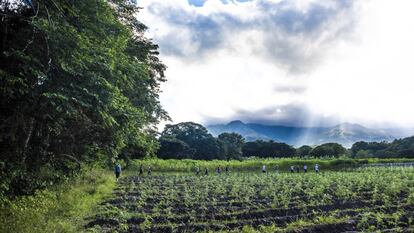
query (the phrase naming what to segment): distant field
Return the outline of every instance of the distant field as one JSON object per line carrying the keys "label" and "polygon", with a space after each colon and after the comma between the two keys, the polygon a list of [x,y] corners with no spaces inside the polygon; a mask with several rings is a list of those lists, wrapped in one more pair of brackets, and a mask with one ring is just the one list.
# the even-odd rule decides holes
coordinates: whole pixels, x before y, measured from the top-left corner
{"label": "distant field", "polygon": [[334,232],[359,231],[372,232],[378,230],[390,232],[414,232],[414,167],[406,168],[364,168],[345,171],[328,171],[317,174],[313,172],[303,173],[272,173],[234,172],[218,175],[212,172],[207,176],[197,176],[192,173],[156,173],[151,176],[146,175],[140,176],[134,175],[121,178],[111,198],[106,200],[99,208],[97,214],[88,219],[89,223],[85,226],[88,232],[158,232],[313,232]]}
{"label": "distant field", "polygon": [[274,172],[277,170],[280,172],[288,172],[291,165],[302,168],[305,163],[308,167],[308,170],[312,170],[315,164],[319,164],[321,171],[352,169],[372,164],[391,163],[410,163],[414,162],[414,159],[380,159],[376,158],[364,159],[340,158],[311,159],[293,158],[284,158],[266,159],[252,158],[241,161],[235,160],[226,161],[220,160],[207,161],[201,160],[172,160],[153,159],[141,160],[135,160],[131,161],[128,168],[131,173],[139,171],[141,164],[146,171],[150,166],[153,171],[164,172],[194,172],[197,166],[201,169],[207,168],[211,171],[213,171],[219,166],[223,168],[228,165],[232,171],[255,171],[260,172],[262,165],[266,165],[268,172]]}

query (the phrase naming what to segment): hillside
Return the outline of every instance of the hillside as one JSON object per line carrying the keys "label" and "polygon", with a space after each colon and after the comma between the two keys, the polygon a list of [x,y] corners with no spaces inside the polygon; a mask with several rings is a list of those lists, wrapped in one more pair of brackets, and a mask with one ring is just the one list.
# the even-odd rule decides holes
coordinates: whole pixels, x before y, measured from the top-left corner
{"label": "hillside", "polygon": [[344,123],[330,127],[296,127],[276,125],[266,125],[254,123],[244,123],[238,120],[225,124],[207,125],[208,130],[215,136],[216,136],[224,132],[233,132],[241,134],[247,141],[251,141],[260,139],[265,140],[272,140],[287,143],[293,145],[301,145],[306,144],[311,145],[320,144],[328,142],[336,142],[342,144],[347,147],[350,147],[354,142],[361,141],[389,141],[398,137],[386,130],[374,129],[368,128],[358,124]]}

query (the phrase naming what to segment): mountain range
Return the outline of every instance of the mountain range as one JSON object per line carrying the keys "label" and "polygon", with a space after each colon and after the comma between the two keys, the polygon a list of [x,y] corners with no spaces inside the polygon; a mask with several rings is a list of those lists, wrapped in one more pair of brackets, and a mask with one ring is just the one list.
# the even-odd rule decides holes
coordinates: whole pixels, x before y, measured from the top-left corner
{"label": "mountain range", "polygon": [[397,133],[399,131],[395,129],[376,129],[368,128],[358,124],[344,123],[329,127],[297,127],[278,125],[267,125],[255,123],[245,123],[239,120],[235,120],[227,124],[222,124],[208,125],[207,128],[210,133],[216,136],[224,132],[232,132],[240,134],[248,141],[260,140],[272,140],[285,143],[296,146],[305,145],[316,145],[331,142],[336,142],[341,144],[346,147],[350,147],[354,143],[358,141],[391,141],[400,137],[407,136]]}

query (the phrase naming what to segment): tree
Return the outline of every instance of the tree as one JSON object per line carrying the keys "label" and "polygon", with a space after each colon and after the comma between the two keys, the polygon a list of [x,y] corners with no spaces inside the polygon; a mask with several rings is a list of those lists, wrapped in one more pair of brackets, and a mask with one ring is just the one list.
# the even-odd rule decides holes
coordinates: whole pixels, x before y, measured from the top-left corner
{"label": "tree", "polygon": [[218,140],[213,137],[204,126],[193,122],[183,122],[173,125],[169,124],[165,126],[164,130],[161,134],[161,138],[167,136],[175,138],[187,144],[191,148],[195,150],[193,157],[195,159],[203,159],[207,160],[224,158],[220,152],[221,150],[221,146]]}
{"label": "tree", "polygon": [[336,157],[346,154],[346,149],[341,145],[337,143],[326,143],[313,148],[312,150],[309,154],[315,157],[332,156]]}
{"label": "tree", "polygon": [[160,145],[160,149],[159,149],[157,154],[159,158],[166,159],[192,159],[195,152],[195,149],[191,148],[190,147],[189,145],[182,141],[172,136],[164,136],[159,139]]}
{"label": "tree", "polygon": [[410,158],[414,158],[414,136],[410,137],[409,137],[401,139],[397,139],[390,143],[386,144],[385,148],[378,150],[375,152],[375,156],[380,157],[391,157]]}
{"label": "tree", "polygon": [[304,157],[310,155],[311,150],[312,152],[312,147],[311,147],[307,145],[304,145],[302,146],[298,148],[297,147],[296,154],[297,155],[300,157]]}
{"label": "tree", "polygon": [[[160,119],[168,119],[167,113],[161,108],[158,98],[160,82],[165,81],[164,73],[165,67],[158,59],[158,46],[143,36],[147,27],[135,18],[139,8],[129,0],[116,0],[102,1],[98,0],[78,1],[54,0],[38,0],[36,1],[1,1],[0,6],[0,129],[0,162],[9,164],[1,168],[0,195],[6,188],[9,195],[32,193],[36,189],[41,188],[52,181],[59,181],[64,175],[69,175],[81,164],[115,160],[121,152],[138,151],[137,157],[152,156],[158,147],[155,138],[155,127]],[[45,170],[50,171],[47,176],[40,174]],[[12,7],[9,2],[18,2]]]}
{"label": "tree", "polygon": [[293,157],[295,154],[295,149],[291,146],[287,144],[270,141],[256,140],[258,141],[251,142],[247,142],[243,148],[243,156],[247,157],[254,156],[267,158],[268,157]]}
{"label": "tree", "polygon": [[[387,148],[388,147],[388,143],[384,142],[368,142],[360,141],[353,144],[350,151],[351,151],[351,156],[356,157],[360,157],[358,156],[364,155],[365,157],[369,157],[369,156],[373,157],[378,151],[381,151]],[[359,154],[360,151],[364,151],[360,153]]]}
{"label": "tree", "polygon": [[245,143],[242,149],[243,157],[260,157],[261,154],[262,156],[262,146],[264,143],[264,141],[260,140],[255,140],[257,141],[253,141],[247,142]]}
{"label": "tree", "polygon": [[245,142],[243,137],[239,134],[235,133],[223,133],[218,136],[218,140],[222,142],[225,156],[228,159],[240,159],[242,156],[242,149]]}

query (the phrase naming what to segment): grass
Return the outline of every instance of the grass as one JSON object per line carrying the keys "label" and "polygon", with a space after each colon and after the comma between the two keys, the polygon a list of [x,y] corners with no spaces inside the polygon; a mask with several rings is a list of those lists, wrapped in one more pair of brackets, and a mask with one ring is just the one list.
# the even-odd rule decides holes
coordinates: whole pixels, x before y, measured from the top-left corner
{"label": "grass", "polygon": [[158,159],[134,160],[130,162],[129,170],[138,171],[141,164],[146,170],[150,165],[153,171],[164,172],[194,172],[196,167],[200,167],[202,173],[204,168],[208,168],[211,173],[219,166],[223,167],[228,166],[235,171],[260,171],[262,165],[266,165],[269,172],[270,171],[275,171],[277,167],[280,172],[287,172],[291,166],[299,166],[301,169],[305,163],[308,167],[308,171],[312,170],[314,164],[319,164],[321,170],[339,170],[359,167],[364,165],[378,163],[391,163],[414,162],[414,159],[381,159],[377,158],[361,159],[354,159],[346,157],[342,158],[322,158],[318,159],[314,158],[278,158],[262,159],[254,158],[242,160],[243,161],[235,160],[226,161],[220,160],[215,160],[209,161],[184,159],[186,160],[176,160],[172,159],[166,160]]}
{"label": "grass", "polygon": [[[368,168],[354,169],[370,163],[410,162],[410,159],[351,159],[347,158],[333,159],[313,159],[286,158],[282,159],[249,159],[242,161],[222,161],[170,160],[153,159],[132,161],[129,168],[121,176],[131,176],[122,179],[117,188],[112,171],[84,168],[77,177],[68,182],[47,190],[39,191],[35,195],[22,197],[0,203],[0,232],[36,233],[41,232],[80,232],[96,215],[105,218],[117,219],[119,224],[116,229],[124,231],[131,226],[126,221],[133,217],[143,217],[146,221],[138,227],[150,230],[154,223],[152,219],[158,216],[175,217],[186,217],[178,214],[174,208],[178,204],[191,209],[187,214],[194,216],[202,214],[212,208],[218,214],[229,214],[236,216],[249,210],[263,211],[281,208],[289,209],[293,205],[305,213],[311,212],[314,206],[328,205],[340,201],[350,202],[355,201],[380,200],[385,207],[398,205],[407,206],[414,206],[414,170],[410,168]],[[358,226],[362,230],[372,230],[395,226],[400,226],[399,222],[405,214],[404,211],[397,214],[386,212],[371,212],[361,209]],[[298,219],[285,226],[274,225],[257,228],[246,226],[239,230],[243,232],[282,232],[318,224],[339,222],[345,220],[329,214],[311,218]],[[289,165],[300,165],[308,164],[308,174],[274,173],[276,166],[282,171],[288,171]],[[120,198],[135,206],[139,209],[131,212],[123,206],[115,206],[111,204],[97,205],[111,198]],[[152,166],[153,176],[136,177],[140,164],[145,168]],[[187,172],[194,172],[194,167],[208,168],[211,175],[197,177]],[[231,173],[218,176],[213,170],[218,166],[230,166]],[[314,163],[319,163],[322,172],[318,175],[311,171]],[[243,203],[243,208],[229,211],[229,205]],[[102,228],[98,225],[86,230],[90,232],[100,232]],[[259,172],[263,164],[267,165],[268,173],[263,175]],[[219,224],[221,223],[207,218],[202,224]],[[140,194],[134,202],[129,202],[128,197],[134,197],[137,190]],[[139,210],[150,206],[151,214]],[[226,223],[237,223],[238,219],[226,219]],[[122,193],[120,197],[111,194],[113,190]],[[411,228],[413,220],[411,216],[407,216]],[[152,198],[160,198],[155,202],[151,203]],[[346,172],[337,171],[345,168]],[[176,223],[172,222],[173,229]],[[254,201],[267,201],[263,203]]]}
{"label": "grass", "polygon": [[101,169],[85,169],[77,177],[69,182],[60,185],[53,189],[38,191],[35,195],[20,197],[13,200],[7,200],[0,204],[0,232],[16,232],[23,233],[28,232],[32,233],[63,232],[79,232],[84,225],[86,216],[91,215],[96,205],[109,195],[115,187],[115,181],[112,172]]}

